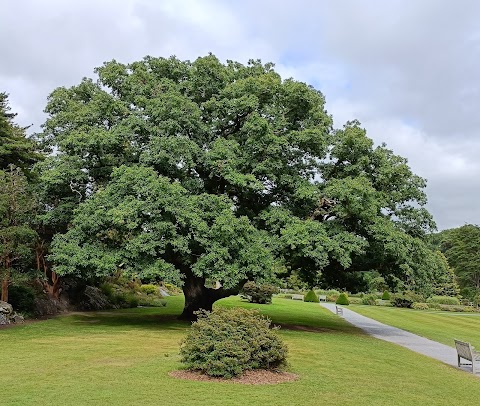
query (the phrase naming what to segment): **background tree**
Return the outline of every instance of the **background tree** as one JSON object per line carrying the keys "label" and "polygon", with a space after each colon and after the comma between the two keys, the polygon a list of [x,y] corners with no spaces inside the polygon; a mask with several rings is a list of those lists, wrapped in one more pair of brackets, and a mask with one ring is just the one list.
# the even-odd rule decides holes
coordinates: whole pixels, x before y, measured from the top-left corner
{"label": "background tree", "polygon": [[8,288],[13,278],[28,270],[29,265],[31,261],[34,247],[34,243],[37,236],[35,231],[30,226],[32,219],[32,212],[34,208],[34,202],[28,190],[28,184],[26,179],[21,170],[10,165],[9,169],[0,171],[0,271],[2,278],[1,300],[8,301]]}
{"label": "background tree", "polygon": [[[298,274],[311,286],[317,279],[320,272],[327,279],[341,273],[376,269],[382,274],[395,274],[407,280],[421,274],[426,281],[433,263],[424,258],[428,249],[422,241],[425,231],[435,225],[425,208],[424,180],[414,175],[403,158],[397,156],[383,146],[376,148],[357,122],[347,124],[343,130],[333,131],[331,118],[325,111],[323,94],[311,87],[292,79],[282,80],[270,64],[251,61],[246,66],[232,61],[223,64],[212,54],[193,62],[151,57],[126,65],[112,61],[97,69],[98,81],[84,79],[78,86],[56,89],[50,96],[46,110],[49,115],[42,136],[44,145],[56,151],[41,176],[52,185],[57,181],[62,185],[60,198],[50,199],[45,213],[64,213],[62,228],[73,226],[66,234],[56,237],[53,246],[54,270],[61,274],[106,275],[121,269],[132,274],[153,273],[160,278],[175,278],[182,281],[186,300],[184,315],[189,318],[198,307],[210,308],[215,299],[235,291],[248,279],[269,279],[274,259],[277,267]],[[204,289],[205,279],[218,279],[225,288],[214,294]],[[162,193],[176,196],[175,207]],[[149,190],[157,190],[154,201],[150,201]]]}
{"label": "background tree", "polygon": [[35,142],[25,136],[25,128],[20,127],[12,121],[16,114],[10,112],[10,108],[8,102],[8,95],[5,93],[0,93],[0,170],[6,170],[11,165],[21,168],[24,173],[29,177],[32,165],[42,158],[42,155],[37,151]]}
{"label": "background tree", "polygon": [[462,289],[462,294],[471,298],[480,293],[480,227],[476,225],[472,225],[468,224],[458,228],[444,231],[441,234],[441,240],[440,247],[447,259],[449,264],[453,267],[456,276]]}

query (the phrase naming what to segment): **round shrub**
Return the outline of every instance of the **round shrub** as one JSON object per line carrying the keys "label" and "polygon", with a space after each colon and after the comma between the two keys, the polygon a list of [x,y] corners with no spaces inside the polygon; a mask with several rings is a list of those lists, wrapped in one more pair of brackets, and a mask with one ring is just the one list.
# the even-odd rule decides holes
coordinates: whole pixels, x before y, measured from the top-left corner
{"label": "round shrub", "polygon": [[336,301],[336,304],[343,305],[349,305],[350,303],[349,301],[346,293],[340,293]]}
{"label": "round shrub", "polygon": [[383,293],[383,294],[381,298],[383,300],[390,300],[391,298],[391,294],[387,291],[385,290]]}
{"label": "round shrub", "polygon": [[270,329],[270,321],[255,310],[249,310],[241,308],[216,308],[211,312],[203,311],[197,312],[198,320],[192,324],[191,329],[182,343],[180,351],[182,361],[189,370],[196,370],[211,376],[224,377],[229,378],[240,375],[246,370],[259,369],[278,369],[286,365],[287,348],[277,335],[275,329]]}
{"label": "round shrub", "polygon": [[271,303],[273,294],[278,293],[279,289],[273,285],[265,284],[257,285],[254,281],[249,281],[244,284],[241,292],[241,296],[246,299],[251,303],[266,304]]}
{"label": "round shrub", "polygon": [[315,292],[312,290],[311,290],[305,295],[304,300],[306,302],[319,302],[319,299]]}

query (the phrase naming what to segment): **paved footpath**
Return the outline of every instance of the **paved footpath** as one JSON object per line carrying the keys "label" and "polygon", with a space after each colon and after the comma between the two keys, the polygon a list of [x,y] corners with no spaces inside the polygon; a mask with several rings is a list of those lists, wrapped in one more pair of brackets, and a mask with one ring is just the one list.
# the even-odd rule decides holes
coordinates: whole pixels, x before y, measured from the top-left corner
{"label": "paved footpath", "polygon": [[[458,368],[457,363],[457,354],[455,349],[446,345],[425,338],[408,332],[404,330],[381,323],[377,321],[359,314],[342,306],[338,306],[343,308],[343,318],[350,323],[363,330],[368,334],[376,338],[397,344],[416,352],[438,360],[444,363]],[[320,303],[321,305],[336,314],[336,305],[332,303]],[[471,372],[471,367],[463,365],[460,369]],[[480,376],[477,372],[476,376]]]}

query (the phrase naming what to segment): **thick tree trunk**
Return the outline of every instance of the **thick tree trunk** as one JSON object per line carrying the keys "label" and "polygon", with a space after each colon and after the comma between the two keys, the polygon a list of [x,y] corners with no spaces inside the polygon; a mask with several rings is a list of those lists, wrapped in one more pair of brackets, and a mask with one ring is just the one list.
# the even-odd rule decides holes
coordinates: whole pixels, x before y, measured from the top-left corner
{"label": "thick tree trunk", "polygon": [[201,309],[211,311],[214,302],[222,298],[238,293],[238,290],[234,289],[230,290],[226,290],[222,288],[216,289],[205,287],[205,279],[194,275],[189,268],[188,270],[182,270],[185,276],[183,289],[185,300],[184,310],[180,316],[180,319],[193,321],[197,319],[195,312]]}

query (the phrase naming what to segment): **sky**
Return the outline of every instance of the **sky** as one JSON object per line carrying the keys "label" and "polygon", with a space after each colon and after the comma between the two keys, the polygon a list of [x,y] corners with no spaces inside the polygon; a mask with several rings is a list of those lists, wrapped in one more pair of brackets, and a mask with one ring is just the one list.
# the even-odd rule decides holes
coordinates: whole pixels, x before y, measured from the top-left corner
{"label": "sky", "polygon": [[292,78],[311,84],[325,95],[327,111],[333,116],[335,127],[340,128],[347,120],[358,119],[376,144],[384,143],[397,154],[406,157],[414,172],[427,179],[428,208],[436,220],[439,230],[468,224],[480,224],[480,138],[477,134],[480,126],[480,2],[475,0],[229,0],[0,0],[0,91],[6,91],[18,123],[37,131],[46,118],[43,112],[49,93],[57,87],[77,85],[83,77],[94,77],[94,68],[112,59],[125,63],[136,61],[148,55],[194,60],[211,52],[223,61],[230,59],[245,63],[251,58],[275,63],[276,69],[284,78]]}

